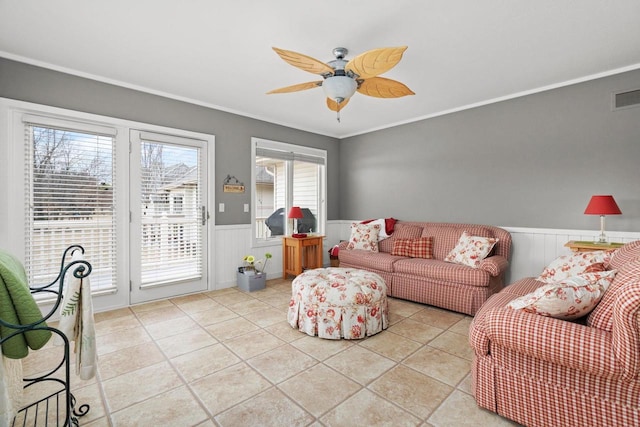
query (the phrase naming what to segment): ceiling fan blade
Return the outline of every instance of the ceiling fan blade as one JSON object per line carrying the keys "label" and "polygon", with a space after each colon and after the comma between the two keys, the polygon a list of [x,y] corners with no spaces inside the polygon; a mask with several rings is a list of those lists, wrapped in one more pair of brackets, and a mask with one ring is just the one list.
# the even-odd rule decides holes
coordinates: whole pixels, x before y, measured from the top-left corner
{"label": "ceiling fan blade", "polygon": [[400,46],[402,47],[381,48],[368,51],[361,54],[349,61],[345,67],[345,71],[350,71],[358,75],[360,79],[365,79],[377,76],[393,68],[402,58],[403,53],[407,48],[407,46]]}
{"label": "ceiling fan blade", "polygon": [[338,112],[344,108],[348,103],[350,99],[345,99],[344,101],[339,104],[334,100],[330,98],[326,98],[327,105],[330,110]]}
{"label": "ceiling fan blade", "polygon": [[285,50],[273,47],[273,50],[285,61],[291,65],[308,72],[321,75],[325,75],[327,74],[332,75],[335,70],[328,65],[316,59],[296,52]]}
{"label": "ceiling fan blade", "polygon": [[358,92],[369,96],[381,98],[396,98],[416,94],[402,83],[394,80],[381,77],[373,77],[363,81],[357,90]]}
{"label": "ceiling fan blade", "polygon": [[311,89],[322,86],[322,81],[314,81],[312,82],[307,82],[280,88],[269,91],[267,94],[286,93],[294,92],[299,91]]}

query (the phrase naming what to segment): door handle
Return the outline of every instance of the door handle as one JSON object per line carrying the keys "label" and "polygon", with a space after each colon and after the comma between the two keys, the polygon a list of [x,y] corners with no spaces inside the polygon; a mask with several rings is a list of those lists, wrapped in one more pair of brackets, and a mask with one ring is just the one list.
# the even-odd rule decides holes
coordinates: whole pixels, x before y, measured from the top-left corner
{"label": "door handle", "polygon": [[207,211],[205,206],[201,206],[201,219],[203,227],[205,224],[206,226],[206,222],[209,218],[210,217]]}

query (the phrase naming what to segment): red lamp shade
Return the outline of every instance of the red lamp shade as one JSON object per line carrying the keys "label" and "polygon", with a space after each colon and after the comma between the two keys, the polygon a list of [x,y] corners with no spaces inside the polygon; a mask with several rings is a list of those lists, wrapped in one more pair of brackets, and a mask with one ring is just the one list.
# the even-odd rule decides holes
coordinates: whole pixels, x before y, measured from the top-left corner
{"label": "red lamp shade", "polygon": [[615,215],[622,214],[612,195],[593,195],[589,203],[584,212],[584,214],[595,215]]}
{"label": "red lamp shade", "polygon": [[301,208],[296,206],[292,206],[288,214],[288,218],[291,219],[299,219],[304,217]]}

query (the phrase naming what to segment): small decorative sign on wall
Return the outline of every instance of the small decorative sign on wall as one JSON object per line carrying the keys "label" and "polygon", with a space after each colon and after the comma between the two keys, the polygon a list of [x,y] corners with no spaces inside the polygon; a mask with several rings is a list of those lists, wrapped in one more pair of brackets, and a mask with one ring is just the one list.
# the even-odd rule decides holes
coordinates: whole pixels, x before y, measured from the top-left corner
{"label": "small decorative sign on wall", "polygon": [[[241,182],[234,176],[227,175],[224,181],[223,186],[223,192],[236,193],[244,193],[245,187],[243,183]],[[231,181],[234,180],[234,182]]]}

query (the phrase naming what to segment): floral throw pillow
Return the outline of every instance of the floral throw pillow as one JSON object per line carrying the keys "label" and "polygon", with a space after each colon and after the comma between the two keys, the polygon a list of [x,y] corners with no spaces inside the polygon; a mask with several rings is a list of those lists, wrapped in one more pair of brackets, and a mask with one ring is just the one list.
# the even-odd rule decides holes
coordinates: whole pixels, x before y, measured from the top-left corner
{"label": "floral throw pillow", "polygon": [[378,253],[378,236],[381,228],[380,224],[365,224],[353,223],[351,229],[351,234],[349,242],[347,246],[347,250],[360,249]]}
{"label": "floral throw pillow", "polygon": [[506,307],[527,312],[560,319],[569,320],[581,317],[591,312],[601,300],[605,292],[612,282],[616,274],[615,270],[592,273],[586,273],[563,279],[556,283],[552,283],[542,286],[531,293],[515,299],[510,302]]}
{"label": "floral throw pillow", "polygon": [[587,272],[594,269],[594,264],[601,265],[605,265],[608,261],[610,256],[610,252],[600,251],[593,251],[589,252],[579,252],[574,254],[561,256],[557,258],[547,266],[536,280],[546,283],[552,283]]}
{"label": "floral throw pillow", "polygon": [[471,236],[464,230],[457,244],[444,259],[444,261],[462,264],[472,267],[478,268],[482,260],[487,257],[499,239],[476,236]]}
{"label": "floral throw pillow", "polygon": [[416,239],[400,238],[394,240],[391,255],[402,256],[414,258],[418,258],[433,259],[433,237],[429,236],[427,237],[421,237]]}

